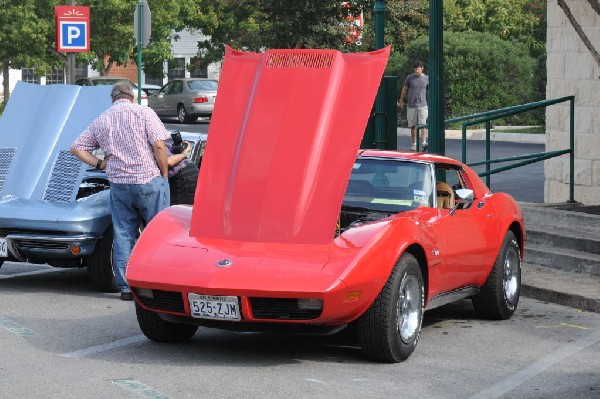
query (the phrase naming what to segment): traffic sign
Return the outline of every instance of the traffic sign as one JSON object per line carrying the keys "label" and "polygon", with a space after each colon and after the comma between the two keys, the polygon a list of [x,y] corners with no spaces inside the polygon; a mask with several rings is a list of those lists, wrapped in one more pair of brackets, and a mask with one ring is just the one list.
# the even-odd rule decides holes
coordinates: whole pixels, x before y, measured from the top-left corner
{"label": "traffic sign", "polygon": [[[151,34],[151,12],[146,0],[138,0],[138,4],[136,7],[134,14],[134,34],[136,39],[136,43],[141,44],[141,46],[145,48],[148,45]],[[141,24],[140,22],[138,16],[141,17]]]}
{"label": "traffic sign", "polygon": [[86,52],[90,51],[90,6],[55,6],[56,42],[56,47],[58,52]]}

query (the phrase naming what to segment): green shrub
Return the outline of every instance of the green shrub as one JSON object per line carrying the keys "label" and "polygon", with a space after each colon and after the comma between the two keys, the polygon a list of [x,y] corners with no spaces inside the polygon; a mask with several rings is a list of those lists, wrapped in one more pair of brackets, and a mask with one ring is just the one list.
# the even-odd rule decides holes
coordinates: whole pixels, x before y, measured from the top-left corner
{"label": "green shrub", "polygon": [[[525,44],[505,41],[492,34],[476,32],[444,32],[443,59],[444,75],[445,119],[467,115],[541,100],[536,82],[539,86],[539,77],[534,76],[540,61],[531,57]],[[394,54],[388,65],[387,73],[399,75],[399,87],[401,88],[407,75],[413,72],[412,63],[418,59],[426,64],[425,73],[429,74],[427,66],[429,50],[428,37],[420,37],[409,44],[403,54]],[[517,124],[538,125],[543,123],[543,110],[540,114],[531,111],[493,122],[495,124]]]}

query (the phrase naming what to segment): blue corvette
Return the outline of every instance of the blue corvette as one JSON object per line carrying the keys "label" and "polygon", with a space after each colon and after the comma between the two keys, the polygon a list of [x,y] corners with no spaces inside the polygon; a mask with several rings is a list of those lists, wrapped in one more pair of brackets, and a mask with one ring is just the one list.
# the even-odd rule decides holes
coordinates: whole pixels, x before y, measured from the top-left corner
{"label": "blue corvette", "polygon": [[[82,163],[68,151],[74,139],[95,118],[111,105],[110,86],[84,87],[69,85],[57,85],[43,86],[19,82],[14,91],[0,120],[0,267],[5,261],[43,263],[58,267],[86,267],[92,284],[101,291],[112,292],[116,290],[112,268],[112,224],[109,206],[109,184],[105,174]],[[183,139],[191,142],[194,146],[192,159],[199,159],[203,145],[197,147],[196,143],[205,141],[206,135],[182,133]]]}

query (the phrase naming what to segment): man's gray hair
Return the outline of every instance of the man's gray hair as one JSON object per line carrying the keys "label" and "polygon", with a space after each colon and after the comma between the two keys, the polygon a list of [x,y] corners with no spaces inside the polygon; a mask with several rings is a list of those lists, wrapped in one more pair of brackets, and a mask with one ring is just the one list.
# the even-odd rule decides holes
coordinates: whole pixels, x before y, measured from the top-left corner
{"label": "man's gray hair", "polygon": [[130,100],[134,99],[135,97],[131,84],[127,81],[122,81],[115,84],[114,83],[111,93],[112,100],[115,101],[121,99],[126,98]]}

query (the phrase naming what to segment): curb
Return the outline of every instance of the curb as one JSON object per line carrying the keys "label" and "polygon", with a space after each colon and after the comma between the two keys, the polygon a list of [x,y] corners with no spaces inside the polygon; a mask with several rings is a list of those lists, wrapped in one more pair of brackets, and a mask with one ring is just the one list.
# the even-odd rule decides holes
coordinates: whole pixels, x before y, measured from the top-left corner
{"label": "curb", "polygon": [[522,283],[521,288],[521,294],[526,297],[538,300],[570,307],[581,310],[600,313],[600,300],[586,297],[575,294],[560,292],[545,288],[541,288]]}

